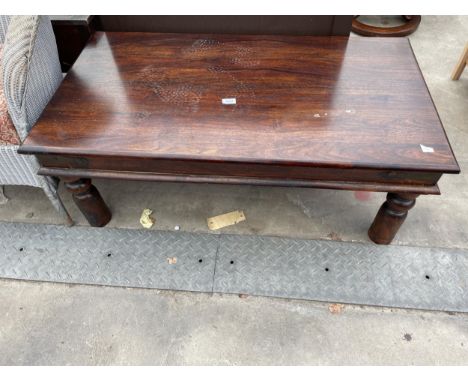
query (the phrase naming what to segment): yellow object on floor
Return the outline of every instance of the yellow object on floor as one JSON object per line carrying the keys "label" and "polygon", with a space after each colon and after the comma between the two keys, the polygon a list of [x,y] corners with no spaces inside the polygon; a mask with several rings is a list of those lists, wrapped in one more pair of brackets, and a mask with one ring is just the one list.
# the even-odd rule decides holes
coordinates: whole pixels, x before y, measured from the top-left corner
{"label": "yellow object on floor", "polygon": [[216,230],[228,226],[236,224],[242,221],[246,220],[245,216],[243,211],[236,211],[231,212],[213,217],[207,219],[208,228],[211,230]]}
{"label": "yellow object on floor", "polygon": [[150,215],[154,212],[152,210],[148,209],[144,209],[140,218],[140,222],[143,227],[148,229],[152,227],[155,221],[155,219]]}

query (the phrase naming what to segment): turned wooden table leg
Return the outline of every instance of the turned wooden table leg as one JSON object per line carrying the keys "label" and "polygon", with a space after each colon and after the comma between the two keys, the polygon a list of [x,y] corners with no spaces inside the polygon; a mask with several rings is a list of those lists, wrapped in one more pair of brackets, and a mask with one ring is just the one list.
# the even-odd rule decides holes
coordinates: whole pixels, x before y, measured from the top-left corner
{"label": "turned wooden table leg", "polygon": [[379,210],[368,232],[368,234],[371,240],[378,244],[390,244],[393,239],[406,218],[409,209],[411,209],[415,204],[415,200],[418,194],[402,193],[398,194],[394,193],[388,193],[387,198]]}
{"label": "turned wooden table leg", "polygon": [[83,214],[91,226],[96,227],[101,227],[106,225],[111,219],[111,213],[95,186],[91,184],[91,179],[79,179],[81,178],[70,179],[66,178],[64,181],[66,188],[73,194],[73,198],[75,203]]}

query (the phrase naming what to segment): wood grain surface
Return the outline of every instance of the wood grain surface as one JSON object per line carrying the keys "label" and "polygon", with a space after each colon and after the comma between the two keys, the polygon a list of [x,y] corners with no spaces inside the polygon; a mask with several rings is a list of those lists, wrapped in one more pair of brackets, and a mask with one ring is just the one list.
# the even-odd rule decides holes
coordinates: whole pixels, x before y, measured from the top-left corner
{"label": "wood grain surface", "polygon": [[[252,36],[98,32],[87,45],[20,150],[24,153],[60,154],[108,157],[126,157],[226,162],[238,162],[364,169],[402,170],[443,173],[459,173],[458,166],[408,41],[394,38],[368,38],[283,36]],[[236,105],[222,105],[222,98],[236,98]],[[422,152],[421,145],[432,148],[434,152]]]}

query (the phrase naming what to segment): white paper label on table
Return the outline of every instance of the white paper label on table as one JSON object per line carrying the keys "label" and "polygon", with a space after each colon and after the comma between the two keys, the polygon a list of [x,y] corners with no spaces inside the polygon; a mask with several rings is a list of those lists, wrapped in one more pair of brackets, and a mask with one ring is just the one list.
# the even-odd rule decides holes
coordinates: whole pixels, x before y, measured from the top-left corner
{"label": "white paper label on table", "polygon": [[223,98],[222,100],[222,104],[225,105],[235,105],[236,103],[236,98]]}
{"label": "white paper label on table", "polygon": [[425,153],[433,153],[434,151],[435,150],[431,147],[425,146],[421,144],[420,143],[421,150]]}

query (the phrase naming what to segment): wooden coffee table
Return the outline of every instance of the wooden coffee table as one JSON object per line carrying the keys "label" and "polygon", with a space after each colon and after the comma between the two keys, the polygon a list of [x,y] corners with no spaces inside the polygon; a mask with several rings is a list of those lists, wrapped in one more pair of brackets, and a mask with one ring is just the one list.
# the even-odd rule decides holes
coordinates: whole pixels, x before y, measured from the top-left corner
{"label": "wooden coffee table", "polygon": [[21,148],[20,153],[36,154],[41,164],[40,174],[63,178],[78,206],[92,226],[104,226],[111,218],[110,211],[91,182],[91,178],[289,186],[385,192],[389,193],[370,228],[369,236],[376,243],[390,243],[419,194],[439,194],[438,181],[443,173],[459,173],[459,168],[408,41],[396,38],[374,38],[160,34],[148,33],[96,33],[87,45]]}

